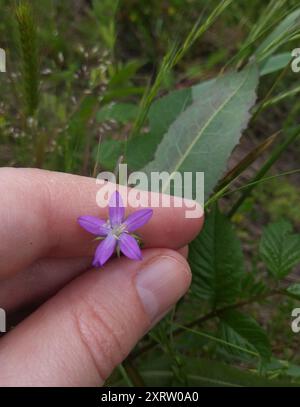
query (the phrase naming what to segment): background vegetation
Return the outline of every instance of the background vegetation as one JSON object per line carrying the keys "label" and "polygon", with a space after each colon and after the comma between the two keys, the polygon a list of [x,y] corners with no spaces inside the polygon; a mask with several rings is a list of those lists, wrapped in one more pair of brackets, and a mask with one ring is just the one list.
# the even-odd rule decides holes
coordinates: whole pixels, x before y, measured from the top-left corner
{"label": "background vegetation", "polygon": [[291,71],[291,51],[300,45],[300,3],[295,0],[248,1],[244,0],[138,0],[12,1],[0,0],[0,46],[7,51],[7,74],[0,74],[1,93],[0,110],[0,166],[33,166],[91,176],[104,169],[112,170],[121,159],[132,169],[195,171],[206,171],[206,223],[203,232],[190,244],[190,262],[194,276],[191,291],[167,317],[141,343],[109,380],[109,385],[222,385],[226,386],[300,384],[299,336],[291,331],[291,312],[300,302],[299,265],[300,260],[299,167],[300,140],[299,113],[300,74]]}

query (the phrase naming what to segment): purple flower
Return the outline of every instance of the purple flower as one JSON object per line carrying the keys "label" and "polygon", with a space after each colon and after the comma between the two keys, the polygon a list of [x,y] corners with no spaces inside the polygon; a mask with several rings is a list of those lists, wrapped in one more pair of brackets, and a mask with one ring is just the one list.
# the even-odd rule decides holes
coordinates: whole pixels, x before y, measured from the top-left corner
{"label": "purple flower", "polygon": [[131,233],[149,221],[153,213],[153,209],[142,209],[135,212],[128,216],[127,219],[124,219],[125,211],[121,196],[117,190],[112,195],[109,202],[109,219],[107,220],[100,219],[92,216],[82,216],[78,218],[78,223],[86,230],[102,239],[102,241],[97,248],[95,254],[93,262],[93,266],[98,267],[103,266],[116,250],[122,253],[129,258],[135,260],[141,260],[142,256],[140,248],[137,241],[137,237]]}

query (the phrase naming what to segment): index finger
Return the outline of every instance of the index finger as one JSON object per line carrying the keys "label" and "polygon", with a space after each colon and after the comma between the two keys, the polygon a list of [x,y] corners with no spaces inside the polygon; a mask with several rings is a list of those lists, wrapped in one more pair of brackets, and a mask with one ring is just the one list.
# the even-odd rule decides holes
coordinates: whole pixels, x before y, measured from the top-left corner
{"label": "index finger", "polygon": [[[102,218],[107,218],[107,208],[100,208],[96,202],[96,195],[99,189],[95,179],[86,177],[62,173],[33,169],[1,168],[0,173],[0,190],[1,194],[0,203],[0,275],[4,276],[18,271],[40,258],[48,256],[66,257],[91,255],[95,248],[94,237],[85,232],[77,223],[77,218],[82,215],[90,215]],[[185,245],[199,232],[203,222],[203,218],[189,219],[185,217],[186,207],[160,208],[154,208],[154,213],[150,222],[141,229],[141,235],[146,247],[159,247],[176,249]],[[126,187],[120,187],[121,196],[126,192]],[[128,207],[126,212],[130,213],[133,209]],[[111,184],[112,192],[115,185]]]}

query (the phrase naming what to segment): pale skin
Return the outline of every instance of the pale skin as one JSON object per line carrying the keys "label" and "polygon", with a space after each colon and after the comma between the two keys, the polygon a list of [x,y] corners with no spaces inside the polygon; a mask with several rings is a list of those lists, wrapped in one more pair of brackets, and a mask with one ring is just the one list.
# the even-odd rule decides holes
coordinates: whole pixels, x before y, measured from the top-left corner
{"label": "pale skin", "polygon": [[[78,217],[86,214],[107,218],[107,211],[97,206],[95,197],[99,187],[92,178],[38,170],[2,168],[0,174],[0,307],[6,310],[8,321],[14,321],[16,326],[0,338],[0,386],[101,386],[117,365],[123,361],[139,340],[188,290],[191,280],[190,268],[185,258],[187,254],[186,245],[200,232],[204,218],[189,219],[184,216],[185,208],[155,208],[153,217],[149,223],[139,230],[145,244],[142,261],[132,261],[123,257],[110,260],[101,270],[89,268],[97,242],[75,222]],[[126,214],[132,210],[127,207]]]}

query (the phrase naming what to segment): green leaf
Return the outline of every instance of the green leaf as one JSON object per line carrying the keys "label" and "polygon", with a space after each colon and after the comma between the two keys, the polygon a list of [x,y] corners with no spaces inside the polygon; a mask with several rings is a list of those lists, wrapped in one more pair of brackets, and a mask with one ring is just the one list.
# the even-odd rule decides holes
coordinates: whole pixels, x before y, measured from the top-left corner
{"label": "green leaf", "polygon": [[102,142],[100,146],[96,146],[93,152],[94,159],[96,160],[100,166],[106,170],[110,171],[114,171],[119,158],[124,153],[125,147],[125,142],[119,140],[107,139]]}
{"label": "green leaf", "polygon": [[147,165],[154,158],[155,152],[163,137],[172,123],[176,120],[178,115],[185,111],[190,104],[202,96],[202,92],[216,79],[212,79],[200,83],[191,87],[173,91],[154,101],[149,110],[148,118],[149,126],[149,133],[135,137],[128,141],[127,161],[131,169],[137,170]]}
{"label": "green leaf", "polygon": [[[258,72],[255,65],[251,64],[242,71],[225,75],[206,85],[198,95],[196,100],[186,110],[182,112],[172,124],[157,149],[154,160],[143,169],[149,173],[153,171],[167,171],[170,175],[174,172],[193,172],[197,171],[205,173],[205,196],[208,197],[225,169],[227,161],[233,149],[239,141],[242,131],[246,126],[250,117],[249,111],[255,101],[255,91],[258,81]],[[172,179],[172,175],[162,184],[162,192],[168,192]]]}
{"label": "green leaf", "polygon": [[[177,116],[184,111],[194,102],[198,99],[201,99],[203,92],[211,86],[217,79],[211,79],[200,83],[191,87],[178,90],[172,91],[154,101],[150,108],[148,116],[149,126],[149,132],[134,138],[128,141],[127,162],[130,168],[134,170],[137,170],[147,165],[154,158],[155,152],[163,137],[172,123],[176,120]],[[277,63],[277,70],[279,68]]]}
{"label": "green leaf", "polygon": [[[148,133],[139,135],[128,140],[126,150],[126,161],[130,169],[135,171],[142,168],[153,159],[157,147],[168,128],[176,119],[179,114],[192,102],[191,92],[191,88],[185,88],[171,92],[161,98],[158,99],[151,105],[148,116],[149,128],[150,129]],[[115,140],[115,144],[111,143],[106,151],[103,151],[104,160],[107,165],[110,160],[110,166],[106,168],[112,168],[116,163],[115,159],[118,155],[120,151],[124,149],[124,141],[120,140]],[[100,120],[104,116],[100,113]],[[112,156],[110,159],[108,155],[109,152]],[[105,150],[106,146],[102,148]]]}
{"label": "green leaf", "polygon": [[286,293],[289,297],[290,296],[295,299],[300,300],[300,283],[296,283],[287,288]]}
{"label": "green leaf", "polygon": [[185,365],[190,377],[189,385],[205,387],[215,386],[220,387],[259,387],[288,386],[292,384],[288,381],[280,382],[282,381],[269,380],[264,377],[244,371],[217,361],[200,358],[196,360],[193,358],[185,358]]}
{"label": "green leaf", "polygon": [[192,293],[198,297],[207,300],[214,307],[233,303],[236,299],[240,292],[240,287],[241,277],[244,271],[244,263],[241,245],[228,219],[215,207],[208,215],[203,230],[194,241],[190,244],[189,255],[189,259],[193,275]]}
{"label": "green leaf", "polygon": [[252,272],[245,273],[241,280],[241,289],[242,293],[241,297],[244,298],[256,297],[257,296],[263,295],[268,289],[265,283],[259,279],[254,270],[250,271]]}
{"label": "green leaf", "polygon": [[270,57],[263,66],[260,70],[260,76],[263,76],[272,73],[276,72],[286,67],[290,62],[292,58],[291,53],[289,52],[285,52]]}
{"label": "green leaf", "polygon": [[[187,376],[188,386],[205,387],[292,387],[296,385],[287,380],[274,380],[230,366],[215,360],[209,360],[205,358],[182,357],[182,359]],[[168,365],[165,361],[164,357],[160,357],[155,359],[152,356],[150,366],[143,366],[138,369],[147,386],[174,386],[174,374]],[[109,384],[113,386],[121,386],[127,383],[121,381]]]}
{"label": "green leaf", "polygon": [[155,151],[163,136],[167,131],[170,125],[175,121],[177,117],[192,101],[191,92],[191,88],[176,90],[158,99],[151,105],[148,116],[149,126],[150,129],[148,134],[137,136],[128,141],[127,152],[127,161],[130,168],[136,170],[142,168],[154,158]]}
{"label": "green leaf", "polygon": [[216,79],[217,78],[215,78],[205,81],[193,86],[191,89],[192,95],[192,100],[195,101],[202,98],[203,97],[203,93],[209,91],[209,90],[214,83],[215,85]]}
{"label": "green leaf", "polygon": [[110,120],[114,120],[120,123],[124,124],[134,120],[138,111],[138,107],[136,105],[128,103],[113,103],[106,105],[100,109],[97,113],[96,118],[98,122],[102,122]]}
{"label": "green leaf", "polygon": [[291,272],[296,265],[300,262],[300,235],[294,234],[292,232],[292,225],[288,222],[283,220],[265,227],[259,247],[261,257],[266,265],[270,273],[275,277],[279,279],[284,277]]}
{"label": "green leaf", "polygon": [[[258,355],[265,360],[269,360],[271,356],[271,347],[266,333],[254,319],[235,310],[229,310],[221,314],[220,331],[221,338],[234,345],[247,349],[249,353],[253,352],[253,356]],[[229,353],[240,356],[243,352],[229,346],[225,348]]]}

